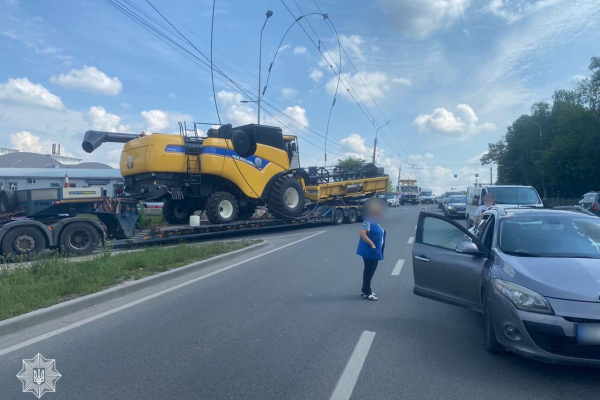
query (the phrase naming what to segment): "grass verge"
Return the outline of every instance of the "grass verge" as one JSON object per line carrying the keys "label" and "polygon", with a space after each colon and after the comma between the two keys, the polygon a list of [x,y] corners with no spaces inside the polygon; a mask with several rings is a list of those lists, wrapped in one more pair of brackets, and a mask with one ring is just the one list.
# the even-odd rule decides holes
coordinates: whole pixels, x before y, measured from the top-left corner
{"label": "grass verge", "polygon": [[168,248],[152,248],[131,252],[112,255],[107,251],[102,256],[87,260],[77,261],[58,254],[32,262],[31,267],[0,272],[0,320],[6,319],[68,300],[100,291],[127,280],[134,280],[233,251],[259,243],[258,239],[226,242],[215,242],[197,245],[180,245]]}

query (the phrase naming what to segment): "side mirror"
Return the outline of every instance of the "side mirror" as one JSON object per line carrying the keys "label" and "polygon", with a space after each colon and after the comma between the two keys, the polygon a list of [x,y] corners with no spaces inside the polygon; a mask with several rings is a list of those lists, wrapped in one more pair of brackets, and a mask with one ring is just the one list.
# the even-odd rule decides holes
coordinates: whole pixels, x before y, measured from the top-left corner
{"label": "side mirror", "polygon": [[481,254],[481,252],[476,244],[470,241],[466,241],[459,243],[456,247],[455,251],[458,253],[477,254]]}

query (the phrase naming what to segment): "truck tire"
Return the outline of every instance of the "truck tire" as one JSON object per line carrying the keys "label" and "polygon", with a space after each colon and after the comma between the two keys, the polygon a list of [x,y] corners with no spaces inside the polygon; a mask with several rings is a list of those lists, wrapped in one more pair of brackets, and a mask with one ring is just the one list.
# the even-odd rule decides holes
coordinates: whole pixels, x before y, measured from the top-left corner
{"label": "truck tire", "polygon": [[206,204],[206,215],[210,222],[214,224],[221,224],[233,222],[236,218],[238,213],[238,203],[235,197],[231,194],[227,192],[215,192],[208,200]]}
{"label": "truck tire", "polygon": [[15,192],[11,190],[0,190],[0,214],[9,213],[13,211],[17,208],[17,200]]}
{"label": "truck tire", "polygon": [[335,210],[334,215],[334,224],[336,225],[340,225],[344,223],[344,220],[345,218],[343,210],[338,208],[338,209]]}
{"label": "truck tire", "polygon": [[162,212],[163,218],[169,225],[185,224],[189,223],[189,217],[193,212],[192,208],[189,203],[182,201],[166,200],[163,205]]}
{"label": "truck tire", "polygon": [[357,213],[356,209],[350,209],[348,213],[347,222],[347,223],[352,224],[356,223],[358,219],[358,211]]}
{"label": "truck tire", "polygon": [[22,226],[24,227],[16,227],[9,230],[2,240],[2,252],[6,258],[11,258],[28,257],[29,255],[43,251],[46,247],[46,241],[42,232],[33,227]]}
{"label": "truck tire", "polygon": [[237,217],[238,218],[236,219],[241,221],[250,219],[254,214],[256,210],[256,206],[255,205],[251,205],[249,206],[243,207],[238,209]]}
{"label": "truck tire", "polygon": [[67,225],[61,232],[60,239],[61,248],[67,253],[80,256],[81,255],[87,255],[93,252],[97,248],[99,241],[99,235],[95,227],[88,223],[84,222],[76,222]]}
{"label": "truck tire", "polygon": [[297,180],[290,176],[281,176],[274,182],[269,194],[267,205],[270,212],[277,218],[294,218],[300,216],[304,210],[305,204],[305,199],[302,185]]}

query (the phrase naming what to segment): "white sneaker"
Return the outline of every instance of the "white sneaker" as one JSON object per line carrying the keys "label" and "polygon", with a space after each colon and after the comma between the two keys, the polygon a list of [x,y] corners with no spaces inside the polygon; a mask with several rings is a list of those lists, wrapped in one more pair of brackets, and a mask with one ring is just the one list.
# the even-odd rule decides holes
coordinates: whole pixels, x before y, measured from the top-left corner
{"label": "white sneaker", "polygon": [[372,295],[366,296],[367,295],[363,296],[363,297],[368,300],[377,301],[378,299],[374,294],[370,294]]}
{"label": "white sneaker", "polygon": [[[361,292],[361,294],[359,294],[363,297],[367,297],[366,296],[365,294]],[[376,295],[373,291],[372,294],[373,295],[375,296]]]}

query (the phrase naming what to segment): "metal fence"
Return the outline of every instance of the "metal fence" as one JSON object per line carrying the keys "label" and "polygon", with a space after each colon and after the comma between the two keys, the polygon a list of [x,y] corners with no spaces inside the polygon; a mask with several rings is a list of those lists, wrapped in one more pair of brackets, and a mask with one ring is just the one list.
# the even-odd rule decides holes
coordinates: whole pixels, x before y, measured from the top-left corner
{"label": "metal fence", "polygon": [[559,206],[570,206],[577,205],[579,200],[580,199],[570,198],[545,198],[544,200],[543,198],[543,203],[546,208],[553,208]]}

